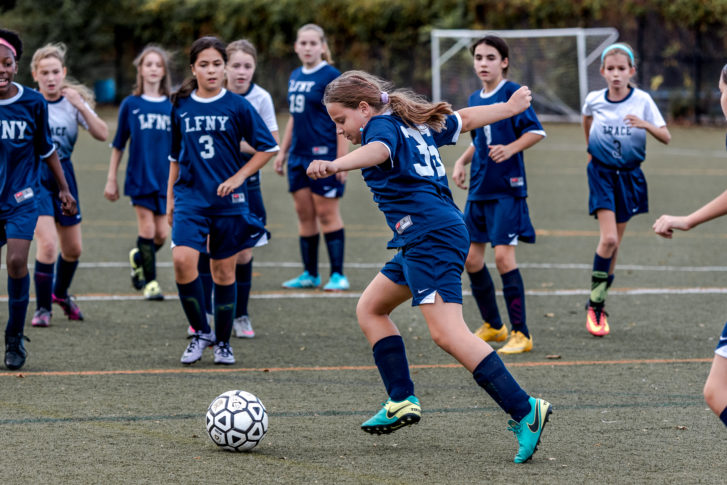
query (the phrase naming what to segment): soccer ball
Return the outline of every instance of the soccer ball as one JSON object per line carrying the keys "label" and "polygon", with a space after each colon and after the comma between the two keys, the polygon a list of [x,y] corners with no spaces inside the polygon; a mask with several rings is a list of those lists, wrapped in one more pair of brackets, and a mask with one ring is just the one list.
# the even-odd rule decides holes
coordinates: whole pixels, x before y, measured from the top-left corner
{"label": "soccer ball", "polygon": [[206,428],[210,437],[215,444],[229,451],[248,451],[255,447],[264,437],[268,428],[268,415],[262,402],[254,395],[248,392],[239,390],[225,392],[213,400],[208,408],[206,416]]}

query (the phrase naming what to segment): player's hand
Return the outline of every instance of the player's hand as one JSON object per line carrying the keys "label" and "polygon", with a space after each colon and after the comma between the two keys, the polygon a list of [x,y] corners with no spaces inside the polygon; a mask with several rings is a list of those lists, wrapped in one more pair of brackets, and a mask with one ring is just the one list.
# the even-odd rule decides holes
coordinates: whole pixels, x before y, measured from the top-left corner
{"label": "player's hand", "polygon": [[461,189],[465,190],[468,188],[466,182],[466,171],[463,163],[456,162],[453,171],[452,175],[452,179],[457,186]]}
{"label": "player's hand", "polygon": [[513,156],[513,152],[508,145],[489,145],[489,157],[496,163],[500,163],[505,161],[509,159]]}
{"label": "player's hand", "polygon": [[674,228],[675,229],[685,231],[689,230],[690,228],[687,222],[686,216],[679,216],[663,215],[658,218],[652,227],[657,234],[665,238],[672,238]]}
{"label": "player's hand", "polygon": [[61,206],[63,215],[69,216],[73,216],[77,214],[77,203],[75,199],[68,190],[60,190],[58,196],[61,202]]}
{"label": "player's hand", "polygon": [[507,102],[508,105],[514,110],[514,114],[518,114],[524,111],[529,108],[532,100],[532,94],[530,90],[527,86],[522,86],[516,91],[515,91]]}
{"label": "player's hand", "polygon": [[104,191],[104,197],[108,200],[113,202],[119,199],[119,195],[118,184],[116,181],[107,181]]}
{"label": "player's hand", "polygon": [[84,103],[83,99],[79,93],[73,88],[66,87],[61,90],[61,95],[65,98],[77,109],[81,109]]}
{"label": "player's hand", "polygon": [[628,126],[645,129],[650,125],[649,123],[632,114],[624,116],[624,120]]}
{"label": "player's hand", "polygon": [[245,181],[246,177],[238,172],[238,173],[229,178],[220,184],[217,189],[217,196],[224,197],[230,194],[236,189],[240,187]]}
{"label": "player's hand", "polygon": [[273,167],[275,172],[280,176],[284,176],[285,172],[284,169],[287,155],[279,151],[274,161],[274,165]]}
{"label": "player's hand", "polygon": [[313,160],[310,164],[307,170],[307,176],[313,179],[319,179],[328,177],[337,173],[338,171],[336,167],[333,162],[324,160]]}

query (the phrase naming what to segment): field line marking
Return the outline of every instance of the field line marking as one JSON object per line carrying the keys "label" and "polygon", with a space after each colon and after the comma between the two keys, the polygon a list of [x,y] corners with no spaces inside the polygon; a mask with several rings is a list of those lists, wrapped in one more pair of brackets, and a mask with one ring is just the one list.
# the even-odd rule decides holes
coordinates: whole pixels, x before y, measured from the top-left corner
{"label": "field line marking", "polygon": [[[665,295],[712,295],[727,294],[727,287],[677,287],[675,288],[626,288],[609,290],[609,296]],[[356,299],[361,297],[362,292],[327,292],[319,290],[296,292],[289,292],[284,290],[276,291],[252,291],[249,299],[260,300],[305,299]],[[113,301],[145,301],[144,296],[137,293],[127,294],[93,293],[74,295],[74,299],[78,301],[98,302]],[[575,296],[590,295],[590,289],[532,289],[524,291],[527,296],[541,296],[545,297],[564,296]],[[178,300],[178,294],[166,294],[164,299],[169,301]],[[0,302],[8,302],[8,296],[0,294]],[[471,296],[471,291],[463,289],[462,296]],[[496,294],[502,296],[502,290],[497,290]],[[31,297],[29,301],[35,301],[35,297]]]}
{"label": "field line marking", "polygon": [[[644,271],[677,272],[727,272],[727,266],[689,266],[655,265],[619,264],[617,269],[621,270]],[[529,269],[588,270],[592,270],[592,264],[578,263],[526,263],[518,263],[518,268]],[[128,262],[79,262],[79,268],[88,269],[123,268],[129,268]],[[254,266],[261,268],[300,268],[301,262],[268,262],[255,260]],[[346,268],[365,269],[380,269],[384,266],[383,262],[354,262],[346,263]],[[168,268],[173,267],[173,262],[157,262],[157,267]],[[487,263],[488,268],[496,268],[495,263]],[[329,267],[328,263],[320,262],[320,267]],[[33,268],[33,264],[29,264],[29,268]],[[4,263],[1,268],[6,269]]]}
{"label": "field line marking", "polygon": [[[287,367],[241,368],[191,368],[157,369],[78,371],[39,371],[17,372],[0,372],[0,377],[55,377],[78,376],[131,375],[184,374],[206,374],[259,372],[263,373],[278,372],[312,372],[335,371],[366,371],[378,369],[373,365],[365,365],[361,366],[309,366]],[[710,363],[713,358],[687,358],[683,359],[627,359],[606,361],[602,360],[584,361],[563,361],[553,360],[533,362],[525,362],[507,363],[508,367],[576,366],[611,365],[638,365],[661,364]],[[421,364],[409,366],[412,369],[442,369],[461,368],[460,364],[452,363],[450,364]]]}

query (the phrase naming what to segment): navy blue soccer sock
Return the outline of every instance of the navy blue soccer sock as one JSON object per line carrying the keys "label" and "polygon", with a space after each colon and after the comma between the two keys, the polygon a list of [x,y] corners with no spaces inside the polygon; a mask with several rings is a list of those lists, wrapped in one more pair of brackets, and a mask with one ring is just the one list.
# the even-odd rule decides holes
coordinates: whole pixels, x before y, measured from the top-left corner
{"label": "navy blue soccer sock", "polygon": [[54,265],[51,263],[43,263],[36,260],[34,267],[34,278],[36,298],[37,305],[37,309],[43,308],[51,312],[54,271]]}
{"label": "navy blue soccer sock", "polygon": [[609,274],[607,278],[607,291],[611,287],[615,278],[615,274]]}
{"label": "navy blue soccer sock", "polygon": [[312,236],[300,236],[299,241],[301,254],[304,268],[310,275],[314,277],[318,276],[318,259],[319,233]]}
{"label": "navy blue soccer sock", "polygon": [[481,361],[473,372],[473,376],[479,386],[483,388],[504,411],[511,416],[513,420],[519,422],[530,412],[531,408],[529,401],[529,395],[522,389],[509,372],[500,358],[494,351],[489,354]]}
{"label": "navy blue soccer sock", "polygon": [[480,271],[472,273],[468,272],[471,284],[472,293],[480,312],[483,321],[489,323],[492,328],[497,329],[502,327],[502,322],[497,305],[494,283],[485,264]]}
{"label": "navy blue soccer sock", "polygon": [[330,274],[337,273],[343,275],[343,268],[345,239],[344,228],[339,229],[339,230],[324,234],[324,237],[329,256],[330,264]]}
{"label": "navy blue soccer sock", "polygon": [[727,426],[727,406],[721,413],[719,417],[720,417],[721,421]]}
{"label": "navy blue soccer sock", "polygon": [[602,307],[605,301],[607,295],[609,274],[612,258],[605,258],[595,253],[594,257],[591,284],[590,305],[596,307]]}
{"label": "navy blue soccer sock", "polygon": [[141,260],[141,264],[143,271],[145,280],[147,283],[156,280],[156,268],[155,253],[156,253],[154,240],[138,236],[137,241],[137,247],[138,247]]}
{"label": "navy blue soccer sock", "polygon": [[208,253],[201,253],[199,254],[198,265],[198,273],[203,287],[204,303],[207,312],[212,313],[213,311],[212,301],[213,283],[210,266],[210,258]]}
{"label": "navy blue soccer sock", "polygon": [[211,330],[207,322],[206,313],[206,309],[204,301],[203,288],[201,278],[198,277],[190,283],[184,284],[177,283],[180,301],[185,314],[190,325],[197,331],[201,330],[204,333],[209,333]]}
{"label": "navy blue soccer sock", "polygon": [[235,317],[237,318],[248,314],[248,305],[251,288],[252,268],[252,258],[248,263],[236,265],[236,306]]}
{"label": "navy blue soccer sock", "polygon": [[237,291],[236,284],[222,285],[214,283],[214,307],[215,331],[217,342],[229,342],[231,335],[236,303],[236,295]]}
{"label": "navy blue soccer sock", "polygon": [[156,243],[155,241],[154,246],[155,252],[157,252],[162,248],[164,247],[164,242],[160,243]]}
{"label": "navy blue soccer sock", "polygon": [[74,275],[79,263],[78,261],[67,261],[63,259],[61,255],[59,255],[57,260],[55,282],[53,292],[54,295],[59,298],[64,299],[68,297],[68,291]]}
{"label": "navy blue soccer sock", "polygon": [[394,401],[401,401],[414,394],[414,384],[410,377],[409,368],[403,339],[398,335],[382,338],[373,345],[373,354],[376,365],[379,371],[389,397]]}
{"label": "navy blue soccer sock", "polygon": [[519,331],[529,338],[530,337],[526,322],[525,292],[522,278],[518,268],[501,275],[503,286],[503,292],[511,325],[513,331]]}
{"label": "navy blue soccer sock", "polygon": [[26,274],[25,276],[17,279],[9,276],[7,284],[8,298],[9,316],[6,328],[5,335],[15,336],[23,333],[24,326],[29,302],[30,275]]}

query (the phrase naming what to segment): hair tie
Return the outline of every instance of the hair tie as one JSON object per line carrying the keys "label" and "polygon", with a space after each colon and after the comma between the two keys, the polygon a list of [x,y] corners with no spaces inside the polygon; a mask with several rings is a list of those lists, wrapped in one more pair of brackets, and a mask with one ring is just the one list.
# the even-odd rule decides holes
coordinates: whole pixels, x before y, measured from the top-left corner
{"label": "hair tie", "polygon": [[381,103],[383,104],[387,104],[389,101],[389,96],[387,92],[381,92],[380,97]]}
{"label": "hair tie", "polygon": [[630,59],[632,66],[635,65],[634,55],[631,50],[627,45],[620,43],[612,44],[604,49],[601,55],[601,62],[603,63],[606,54],[610,51],[616,49],[621,49],[627,54]]}
{"label": "hair tie", "polygon": [[4,45],[4,46],[8,47],[13,54],[14,57],[17,57],[17,53],[15,48],[5,39],[4,38],[0,38],[0,45]]}

